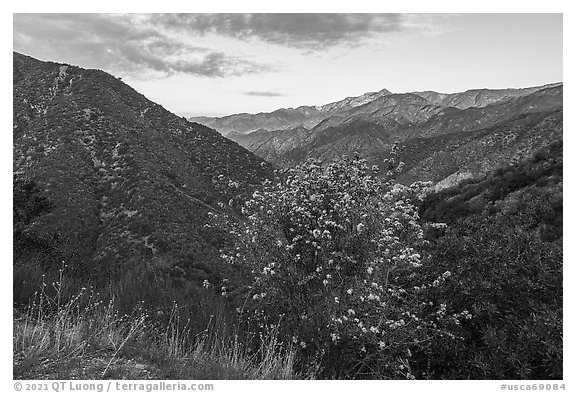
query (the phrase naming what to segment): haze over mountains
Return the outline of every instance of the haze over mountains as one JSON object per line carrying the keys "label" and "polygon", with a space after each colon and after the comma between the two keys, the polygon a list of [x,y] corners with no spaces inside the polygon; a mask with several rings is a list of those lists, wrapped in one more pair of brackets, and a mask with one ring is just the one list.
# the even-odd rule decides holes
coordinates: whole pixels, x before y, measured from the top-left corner
{"label": "haze over mountains", "polygon": [[328,160],[340,155],[358,152],[373,164],[382,164],[393,142],[400,142],[402,149],[401,158],[406,164],[405,171],[399,179],[405,183],[418,180],[438,182],[437,189],[452,185],[459,180],[484,174],[498,166],[528,155],[550,142],[562,138],[563,83],[554,83],[547,85],[520,89],[470,90],[461,93],[445,94],[430,91],[396,94],[385,89],[321,106],[282,109],[269,113],[231,115],[220,118],[197,118],[193,119],[215,128],[228,137],[267,160],[283,167],[291,167],[309,158]]}

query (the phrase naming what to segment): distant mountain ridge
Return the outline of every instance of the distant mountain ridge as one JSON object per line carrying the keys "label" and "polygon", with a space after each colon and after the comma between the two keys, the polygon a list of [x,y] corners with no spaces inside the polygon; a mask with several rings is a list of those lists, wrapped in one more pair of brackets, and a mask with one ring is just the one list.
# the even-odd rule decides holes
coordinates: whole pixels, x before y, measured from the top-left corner
{"label": "distant mountain ridge", "polygon": [[[309,157],[326,161],[342,155],[358,152],[372,164],[381,164],[386,157],[393,142],[400,142],[403,149],[403,160],[409,163],[400,179],[405,182],[421,180],[437,182],[439,188],[452,185],[457,180],[485,173],[498,165],[504,165],[517,154],[529,154],[545,144],[562,138],[563,84],[556,83],[535,88],[503,90],[472,90],[456,95],[437,96],[426,93],[383,94],[368,102],[347,108],[343,105],[311,129],[296,127],[284,130],[269,131],[261,130],[246,134],[236,132],[228,133],[228,137],[262,157],[282,167],[291,167],[299,164]],[[493,143],[500,130],[516,126],[529,127],[528,133],[514,132],[506,137],[512,144]],[[540,121],[547,126],[541,135],[533,130],[544,130],[538,125]],[[541,116],[551,116],[555,121],[545,121]],[[468,144],[476,147],[468,152],[464,146]],[[480,138],[480,144],[477,135],[485,135],[487,139]],[[413,157],[418,157],[423,161],[415,162]],[[441,103],[450,103],[457,106],[446,106]]]}
{"label": "distant mountain ridge", "polygon": [[539,90],[560,86],[563,83],[552,83],[541,86],[525,88],[493,89],[474,89],[459,93],[446,94],[444,93],[437,93],[432,91],[416,92],[413,93],[423,97],[433,104],[437,105],[453,107],[460,109],[466,109],[472,107],[482,107],[508,99],[515,98],[531,94]]}
{"label": "distant mountain ridge", "polygon": [[301,106],[297,108],[283,108],[267,113],[251,114],[247,113],[233,114],[221,117],[209,117],[205,116],[189,117],[190,121],[197,122],[215,129],[225,135],[231,132],[242,133],[248,133],[260,129],[265,129],[270,131],[296,128],[302,126],[310,129],[315,127],[326,119],[335,116],[345,116],[345,113],[354,109],[371,103],[376,104],[376,101],[388,96],[414,95],[423,98],[427,104],[442,107],[451,107],[461,109],[467,109],[473,107],[478,108],[510,99],[528,95],[538,90],[558,86],[563,83],[553,83],[546,85],[528,88],[494,89],[474,89],[459,93],[439,93],[432,91],[428,91],[408,93],[393,93],[386,89],[375,92],[370,92],[354,97],[348,97],[342,100],[319,106]]}
{"label": "distant mountain ridge", "polygon": [[188,118],[189,121],[196,122],[215,129],[224,135],[232,132],[239,133],[248,133],[259,129],[274,130],[287,129],[300,126],[311,128],[327,116],[315,107],[300,107],[295,109],[291,108],[285,109],[280,109],[273,112],[253,114],[243,113],[218,118],[202,117],[192,117]]}

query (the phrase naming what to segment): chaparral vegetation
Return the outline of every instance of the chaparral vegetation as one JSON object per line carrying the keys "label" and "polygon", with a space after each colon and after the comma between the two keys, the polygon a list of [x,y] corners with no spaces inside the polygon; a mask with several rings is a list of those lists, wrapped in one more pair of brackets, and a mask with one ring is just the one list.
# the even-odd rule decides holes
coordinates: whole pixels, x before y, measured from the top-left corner
{"label": "chaparral vegetation", "polygon": [[[365,159],[344,157],[327,164],[312,160],[279,174],[277,181],[266,181],[247,201],[231,200],[229,213],[212,213],[206,230],[229,234],[221,244],[221,258],[236,274],[207,280],[186,298],[156,271],[142,271],[98,293],[67,277],[63,265],[52,283],[43,275],[42,284],[34,296],[22,291],[31,287],[30,271],[14,293],[34,298],[22,312],[22,321],[16,325],[15,350],[23,357],[18,373],[36,369],[43,358],[70,359],[90,355],[88,376],[118,377],[135,366],[125,359],[136,359],[141,371],[131,371],[135,377],[178,378],[363,378],[401,379],[514,378],[539,379],[562,378],[562,236],[561,215],[561,146],[554,145],[527,161],[501,169],[483,180],[465,183],[460,189],[431,193],[429,183],[397,184],[394,179],[402,164],[397,162],[396,146],[383,169],[368,166]],[[34,184],[15,181],[15,242],[26,244],[28,252],[56,257],[39,239],[26,239],[17,226],[34,215],[44,214],[51,206]],[[530,181],[507,183],[507,173]],[[52,375],[70,375],[60,370],[51,370]],[[27,265],[18,263],[16,275]]]}

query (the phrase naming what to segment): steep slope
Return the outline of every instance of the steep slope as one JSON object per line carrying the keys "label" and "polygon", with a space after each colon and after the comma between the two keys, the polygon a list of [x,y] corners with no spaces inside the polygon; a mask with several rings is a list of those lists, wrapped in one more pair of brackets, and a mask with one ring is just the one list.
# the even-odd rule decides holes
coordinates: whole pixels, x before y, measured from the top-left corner
{"label": "steep slope", "polygon": [[351,156],[356,152],[361,152],[362,156],[368,159],[370,164],[374,163],[372,158],[378,156],[380,152],[384,151],[388,152],[393,141],[385,127],[360,119],[353,119],[336,127],[330,127],[312,132],[304,144],[280,157],[281,160],[275,160],[278,164],[287,167],[296,165],[311,157],[327,161],[332,160],[343,155],[347,155]]}
{"label": "steep slope", "polygon": [[507,165],[530,156],[540,149],[552,143],[563,140],[563,112],[561,108],[551,111],[521,114],[497,124],[474,132],[463,132],[447,134],[428,138],[418,138],[405,141],[402,145],[401,159],[406,163],[405,168],[400,178],[401,182],[408,183],[419,180],[427,180],[435,182],[437,190],[456,185],[462,180],[481,176],[503,165]]}
{"label": "steep slope", "polygon": [[288,155],[295,150],[305,146],[312,131],[302,126],[286,130],[269,131],[262,129],[246,134],[232,132],[227,134],[227,138],[237,142],[242,146],[268,161],[279,163],[283,156]]}
{"label": "steep slope", "polygon": [[153,265],[179,271],[184,274],[196,264],[207,262],[217,253],[216,237],[203,228],[210,211],[220,209],[232,198],[238,197],[272,174],[270,165],[213,130],[178,117],[152,102],[118,79],[99,70],[87,70],[73,66],[40,61],[14,52],[13,119],[13,170],[19,177],[35,180],[53,205],[52,210],[29,225],[27,231],[52,235],[66,261],[79,273],[100,277],[140,265]]}
{"label": "steep slope", "polygon": [[420,207],[420,215],[423,220],[431,222],[441,222],[452,224],[464,217],[479,214],[493,215],[499,211],[509,215],[518,215],[527,221],[515,223],[530,229],[537,229],[542,240],[549,241],[561,239],[563,219],[562,215],[563,207],[562,199],[563,177],[563,141],[556,141],[549,144],[545,144],[533,154],[524,157],[513,164],[498,166],[495,171],[491,171],[479,177],[473,177],[455,187],[447,188],[439,192],[429,194]]}

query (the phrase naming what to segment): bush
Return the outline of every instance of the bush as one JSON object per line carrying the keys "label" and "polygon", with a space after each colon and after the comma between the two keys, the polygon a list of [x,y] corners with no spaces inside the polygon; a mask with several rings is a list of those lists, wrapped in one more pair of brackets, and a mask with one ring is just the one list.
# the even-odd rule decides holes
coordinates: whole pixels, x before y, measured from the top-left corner
{"label": "bush", "polygon": [[562,248],[559,242],[554,243],[541,240],[536,232],[517,226],[517,222],[501,215],[491,217],[478,215],[468,218],[448,227],[446,234],[438,239],[432,248],[432,263],[426,264],[419,270],[423,278],[432,278],[447,270],[452,272],[452,280],[428,293],[428,300],[434,302],[451,302],[453,310],[470,310],[475,318],[463,322],[457,330],[451,331],[463,339],[450,342],[437,340],[414,352],[413,362],[416,369],[427,369],[427,378],[470,379],[562,379]]}
{"label": "bush", "polygon": [[55,236],[41,235],[30,230],[35,220],[51,211],[53,207],[53,203],[46,197],[38,185],[34,180],[27,179],[17,174],[13,174],[13,241],[14,261],[31,258],[33,256],[42,259],[52,259],[56,256],[55,245]]}
{"label": "bush", "polygon": [[324,166],[313,160],[287,172],[284,181],[274,184],[269,182],[246,203],[243,212],[248,219],[243,224],[234,226],[233,221],[218,217],[237,237],[236,247],[221,256],[228,262],[249,269],[253,276],[253,281],[240,298],[242,306],[237,311],[261,327],[279,326],[280,337],[299,346],[300,367],[320,366],[322,376],[332,378],[414,378],[410,365],[411,347],[445,334],[443,328],[467,316],[467,312],[452,316],[445,313],[445,305],[431,305],[420,301],[424,292],[443,282],[451,273],[435,278],[428,283],[418,282],[418,271],[423,259],[416,249],[422,244],[423,234],[414,202],[422,199],[428,184],[417,183],[409,187],[399,185],[390,180],[395,168],[393,154],[385,179],[378,179],[378,167],[368,168],[365,160],[344,158]]}

